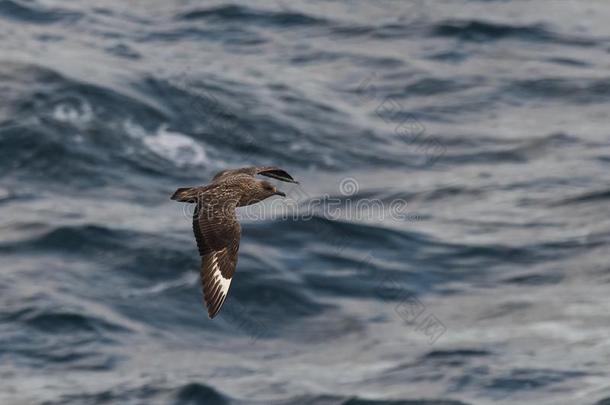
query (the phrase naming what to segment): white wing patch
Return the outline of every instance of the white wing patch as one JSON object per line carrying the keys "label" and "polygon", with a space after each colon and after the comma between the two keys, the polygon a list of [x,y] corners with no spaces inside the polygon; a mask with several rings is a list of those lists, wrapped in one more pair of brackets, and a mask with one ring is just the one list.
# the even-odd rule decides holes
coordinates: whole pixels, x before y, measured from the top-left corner
{"label": "white wing patch", "polygon": [[233,275],[235,264],[228,255],[228,249],[224,249],[213,252],[203,257],[202,261],[201,274],[205,302],[210,318],[214,318],[218,313],[223,305],[227,297],[231,282],[231,278],[224,277],[222,273]]}
{"label": "white wing patch", "polygon": [[231,279],[226,279],[228,278],[223,277],[219,264],[218,265],[217,254],[220,252],[216,252],[212,255],[211,262],[212,260],[212,265],[214,284],[214,290],[216,290],[219,286],[222,297],[220,300],[220,307],[224,303],[231,283]]}

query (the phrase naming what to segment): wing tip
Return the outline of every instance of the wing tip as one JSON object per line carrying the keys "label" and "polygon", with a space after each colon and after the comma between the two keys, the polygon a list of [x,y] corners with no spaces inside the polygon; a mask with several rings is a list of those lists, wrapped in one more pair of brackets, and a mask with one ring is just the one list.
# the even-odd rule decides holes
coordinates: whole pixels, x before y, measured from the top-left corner
{"label": "wing tip", "polygon": [[206,299],[205,304],[205,305],[207,309],[209,319],[214,319],[219,313],[224,304],[225,299],[219,299],[214,302],[208,302]]}
{"label": "wing tip", "polygon": [[291,175],[284,170],[277,167],[267,167],[258,169],[258,174],[269,177],[274,178],[281,181],[292,183],[299,184]]}

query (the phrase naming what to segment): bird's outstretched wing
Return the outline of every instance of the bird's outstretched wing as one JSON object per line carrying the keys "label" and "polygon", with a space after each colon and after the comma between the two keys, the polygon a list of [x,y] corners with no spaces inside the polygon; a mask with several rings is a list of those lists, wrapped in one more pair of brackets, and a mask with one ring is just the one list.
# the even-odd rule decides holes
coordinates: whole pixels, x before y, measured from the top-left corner
{"label": "bird's outstretched wing", "polygon": [[298,183],[293,177],[284,170],[277,167],[269,166],[267,167],[251,167],[229,170],[225,170],[218,173],[214,176],[213,181],[218,181],[230,176],[237,174],[247,174],[253,176],[257,175],[261,175],[277,179],[282,181],[294,183]]}
{"label": "bird's outstretched wing", "polygon": [[221,204],[206,201],[202,201],[197,204],[193,219],[193,228],[199,251],[202,258],[200,273],[205,303],[210,318],[214,318],[219,312],[227,297],[232,278],[236,269],[241,229],[235,214],[235,202],[229,202],[225,201]]}

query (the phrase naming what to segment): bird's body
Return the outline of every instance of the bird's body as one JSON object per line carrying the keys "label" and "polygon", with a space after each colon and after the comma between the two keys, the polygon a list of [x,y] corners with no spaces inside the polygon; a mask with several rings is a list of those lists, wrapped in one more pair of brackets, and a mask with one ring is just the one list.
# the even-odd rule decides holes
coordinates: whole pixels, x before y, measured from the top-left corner
{"label": "bird's body", "polygon": [[235,208],[257,203],[273,195],[286,196],[269,183],[255,178],[258,174],[289,182],[297,183],[287,172],[275,167],[250,167],[223,171],[215,175],[211,184],[199,187],[179,188],[171,198],[180,202],[195,203],[196,207],[193,218],[193,229],[201,258],[201,278],[205,301],[210,318],[216,316],[225,301],[237,263],[241,228],[236,217]]}

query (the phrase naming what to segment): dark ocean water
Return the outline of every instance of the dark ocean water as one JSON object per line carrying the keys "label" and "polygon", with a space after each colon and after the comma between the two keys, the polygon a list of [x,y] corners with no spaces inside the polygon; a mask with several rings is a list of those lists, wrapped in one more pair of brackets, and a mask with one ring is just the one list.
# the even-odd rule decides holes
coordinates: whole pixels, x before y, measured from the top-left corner
{"label": "dark ocean water", "polygon": [[[224,2],[0,0],[0,404],[236,404],[315,405],[600,404],[610,402],[610,3],[603,0],[285,1]],[[293,175],[302,185],[280,185],[291,199],[264,203],[265,216],[241,212],[243,233],[237,273],[222,314],[211,322],[202,307],[198,276],[199,263],[187,208],[168,199],[176,187],[204,184],[220,169],[253,165],[278,165]],[[359,217],[353,204],[364,199],[383,205]],[[341,203],[331,211],[309,208],[319,198]],[[300,215],[284,217],[276,212],[292,202]],[[391,215],[398,200],[401,216]]]}

